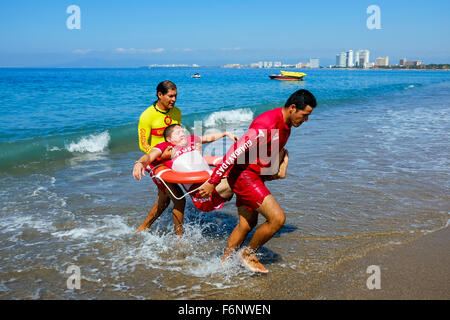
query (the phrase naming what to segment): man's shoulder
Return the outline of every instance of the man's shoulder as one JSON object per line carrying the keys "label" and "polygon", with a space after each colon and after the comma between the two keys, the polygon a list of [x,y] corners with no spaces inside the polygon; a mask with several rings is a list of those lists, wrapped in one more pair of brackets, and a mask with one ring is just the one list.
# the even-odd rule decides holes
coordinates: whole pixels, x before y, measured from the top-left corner
{"label": "man's shoulder", "polygon": [[278,127],[278,123],[280,120],[281,108],[276,108],[264,112],[255,118],[250,126],[250,128],[259,129],[269,129]]}
{"label": "man's shoulder", "polygon": [[150,106],[144,110],[141,114],[140,119],[142,119],[151,115],[154,111],[153,105]]}
{"label": "man's shoulder", "polygon": [[178,107],[174,106],[171,111],[172,114],[176,116],[181,116],[181,111]]}

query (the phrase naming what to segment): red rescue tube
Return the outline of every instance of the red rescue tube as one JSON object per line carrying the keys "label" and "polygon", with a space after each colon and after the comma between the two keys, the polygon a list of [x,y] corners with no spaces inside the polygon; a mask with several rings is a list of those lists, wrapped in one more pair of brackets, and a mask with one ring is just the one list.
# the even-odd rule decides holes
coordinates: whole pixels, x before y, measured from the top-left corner
{"label": "red rescue tube", "polygon": [[[153,170],[153,175],[163,180],[168,183],[176,183],[187,184],[202,183],[206,182],[210,178],[210,174],[206,171],[190,172],[185,172],[175,171],[165,165],[161,165]],[[209,165],[215,165],[218,161],[222,159],[221,157],[206,155],[205,154],[204,158]]]}

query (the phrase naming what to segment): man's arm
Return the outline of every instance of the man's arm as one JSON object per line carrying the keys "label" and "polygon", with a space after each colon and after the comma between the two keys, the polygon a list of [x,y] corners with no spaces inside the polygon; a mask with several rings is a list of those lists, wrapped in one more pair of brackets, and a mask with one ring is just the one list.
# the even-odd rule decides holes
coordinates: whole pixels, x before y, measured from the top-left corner
{"label": "man's arm", "polygon": [[139,181],[141,180],[142,176],[145,176],[145,168],[159,157],[162,160],[167,159],[171,159],[172,155],[173,147],[165,143],[161,143],[151,149],[149,153],[142,156],[135,164],[133,168],[133,177]]}
{"label": "man's arm", "polygon": [[201,137],[201,140],[202,144],[207,143],[213,142],[226,136],[227,136],[232,140],[235,142],[238,140],[237,136],[230,132],[219,132],[217,133],[207,134]]}
{"label": "man's arm", "polygon": [[283,159],[280,164],[278,172],[276,174],[269,176],[265,176],[261,177],[263,181],[270,181],[275,180],[282,179],[286,178],[287,174],[287,169],[289,158],[287,149],[282,149],[280,152],[281,157],[283,157]]}
{"label": "man's arm", "polygon": [[145,113],[143,113],[140,118],[139,121],[138,130],[139,146],[141,150],[145,153],[149,153],[151,149],[150,145],[148,140],[149,140],[151,132],[151,125],[145,118]]}

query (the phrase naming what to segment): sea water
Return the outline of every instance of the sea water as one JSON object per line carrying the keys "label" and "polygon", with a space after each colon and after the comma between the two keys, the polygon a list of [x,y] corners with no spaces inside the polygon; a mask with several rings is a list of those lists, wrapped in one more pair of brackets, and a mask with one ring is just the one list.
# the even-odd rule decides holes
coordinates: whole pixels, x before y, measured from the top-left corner
{"label": "sea water", "polygon": [[[308,74],[303,82],[283,82],[269,79],[268,75],[279,70],[200,68],[153,68],[149,69],[0,69],[0,298],[36,299],[73,298],[173,299],[240,298],[314,298],[316,285],[339,264],[363,256],[372,250],[404,243],[446,226],[450,218],[449,191],[450,73],[445,71],[379,70],[303,70]],[[146,232],[134,233],[156,199],[156,187],[148,177],[139,182],[132,178],[131,171],[134,163],[142,154],[138,148],[137,125],[139,116],[156,98],[155,85],[164,80],[174,81],[178,88],[177,105],[183,113],[182,123],[191,131],[199,120],[203,131],[230,130],[241,136],[255,116],[267,110],[282,106],[291,93],[301,88],[308,89],[317,97],[318,105],[307,122],[292,131],[287,147],[290,157],[287,179],[266,183],[288,216],[285,225],[259,252],[260,260],[272,271],[268,276],[256,277],[242,268],[235,257],[222,264],[221,258],[229,235],[238,221],[234,199],[217,212],[201,213],[188,201],[185,217],[185,234],[181,240],[174,233],[169,209]],[[81,289],[67,289],[68,269],[72,264],[80,267]],[[204,152],[222,154],[232,144],[228,142],[206,147]],[[193,72],[201,72],[201,79],[191,79]]]}

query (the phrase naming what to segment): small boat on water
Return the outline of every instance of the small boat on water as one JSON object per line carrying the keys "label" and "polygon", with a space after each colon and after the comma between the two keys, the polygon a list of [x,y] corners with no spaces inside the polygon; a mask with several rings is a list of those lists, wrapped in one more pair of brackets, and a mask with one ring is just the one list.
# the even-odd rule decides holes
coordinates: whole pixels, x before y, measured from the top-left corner
{"label": "small boat on water", "polygon": [[301,72],[285,71],[281,71],[281,73],[279,74],[270,75],[268,76],[272,79],[278,80],[297,81],[302,81],[306,74]]}
{"label": "small boat on water", "polygon": [[201,77],[199,73],[194,73],[196,74],[192,75],[192,78],[200,78]]}

